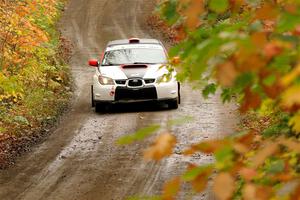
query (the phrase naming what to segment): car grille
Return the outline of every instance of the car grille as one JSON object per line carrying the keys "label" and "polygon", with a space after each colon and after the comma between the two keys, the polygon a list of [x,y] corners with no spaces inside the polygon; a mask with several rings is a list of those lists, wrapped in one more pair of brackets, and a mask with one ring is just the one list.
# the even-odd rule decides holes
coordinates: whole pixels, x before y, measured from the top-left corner
{"label": "car grille", "polygon": [[131,87],[138,87],[143,86],[143,82],[142,79],[130,79],[128,82],[128,86]]}
{"label": "car grille", "polygon": [[157,92],[155,87],[154,86],[150,86],[136,89],[119,86],[116,89],[115,95],[115,99],[116,101],[123,100],[153,100],[157,99]]}
{"label": "car grille", "polygon": [[[125,79],[118,79],[120,80],[115,80],[116,84],[123,85],[125,85],[127,80]],[[139,85],[135,86],[136,84],[129,81],[128,83],[130,87],[138,87],[141,86],[141,82],[138,82],[137,84]],[[150,84],[155,82],[155,79],[144,79],[145,84]],[[133,80],[137,80],[135,79],[130,79]]]}
{"label": "car grille", "polygon": [[155,79],[144,79],[145,83],[148,84],[156,82],[155,81]]}
{"label": "car grille", "polygon": [[125,85],[126,84],[126,80],[116,80],[114,81],[118,84]]}

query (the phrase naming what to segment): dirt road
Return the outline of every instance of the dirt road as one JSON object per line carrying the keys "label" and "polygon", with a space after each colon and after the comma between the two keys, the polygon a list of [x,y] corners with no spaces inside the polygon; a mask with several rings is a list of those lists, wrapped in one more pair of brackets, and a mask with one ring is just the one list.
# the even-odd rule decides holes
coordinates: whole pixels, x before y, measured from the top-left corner
{"label": "dirt road", "polygon": [[[153,0],[70,0],[61,22],[62,34],[74,43],[74,54],[70,63],[75,80],[76,88],[74,103],[71,111],[64,118],[58,127],[45,142],[39,145],[31,152],[18,159],[16,165],[7,170],[0,171],[0,200],[117,200],[121,200],[134,194],[147,195],[158,194],[163,183],[167,178],[177,174],[183,170],[183,163],[192,162],[200,163],[211,161],[211,157],[200,154],[190,159],[182,158],[180,152],[186,145],[187,141],[197,141],[214,137],[218,137],[230,133],[236,121],[233,105],[223,106],[217,97],[204,101],[198,91],[192,91],[190,87],[183,85],[182,94],[182,103],[178,110],[169,111],[162,107],[155,107],[148,105],[132,105],[124,107],[116,106],[107,114],[97,114],[90,106],[90,89],[91,79],[94,69],[88,68],[86,64],[89,58],[98,57],[105,44],[110,40],[134,36],[144,38],[151,38],[151,33],[145,24],[145,18],[153,10]],[[176,148],[176,155],[160,163],[146,163],[142,160],[141,151],[151,142],[148,140],[141,143],[123,147],[115,145],[116,138],[131,133],[142,127],[155,123],[159,123],[163,125],[166,121],[186,115],[193,116],[196,121],[180,126],[170,128],[177,136],[180,143]],[[204,195],[200,198],[210,198]]]}

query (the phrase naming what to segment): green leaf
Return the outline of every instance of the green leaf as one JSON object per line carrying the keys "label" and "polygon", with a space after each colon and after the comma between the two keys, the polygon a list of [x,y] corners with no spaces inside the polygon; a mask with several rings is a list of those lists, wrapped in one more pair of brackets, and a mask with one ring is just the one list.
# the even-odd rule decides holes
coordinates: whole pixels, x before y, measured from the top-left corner
{"label": "green leaf", "polygon": [[184,175],[183,173],[182,179],[185,181],[192,181],[197,178],[198,175],[208,170],[211,170],[212,169],[214,165],[210,164],[208,165],[200,166],[187,171]]}
{"label": "green leaf", "polygon": [[160,129],[160,125],[153,125],[146,127],[139,130],[135,133],[128,135],[125,136],[118,139],[117,143],[121,145],[130,144],[136,141],[137,141],[141,140],[157,131]]}
{"label": "green leaf", "polygon": [[266,169],[267,172],[273,174],[283,172],[285,167],[285,164],[283,160],[274,160],[276,161],[271,161],[271,162],[267,164]]}
{"label": "green leaf", "polygon": [[229,5],[227,0],[211,0],[209,3],[209,8],[213,11],[218,12],[216,13],[221,13],[225,12],[228,8]]}
{"label": "green leaf", "polygon": [[216,84],[212,83],[210,84],[209,84],[203,89],[202,94],[204,98],[209,98],[207,97],[211,94],[215,94],[217,88]]}
{"label": "green leaf", "polygon": [[282,15],[278,23],[277,27],[277,31],[282,32],[284,32],[292,30],[299,24],[299,16],[288,13],[282,13]]}
{"label": "green leaf", "polygon": [[236,89],[238,93],[242,91],[243,89],[252,84],[253,84],[253,81],[255,77],[255,74],[254,74],[250,72],[246,72],[248,73],[244,73],[240,75],[236,78],[235,85]]}
{"label": "green leaf", "polygon": [[177,0],[170,0],[166,2],[163,2],[163,5],[161,5],[161,10],[162,14],[165,18],[169,24],[174,24],[179,18],[180,17],[178,13],[177,12]]}
{"label": "green leaf", "polygon": [[273,74],[270,75],[263,80],[263,84],[265,84],[267,86],[271,86],[275,83],[276,79],[276,76]]}
{"label": "green leaf", "polygon": [[218,169],[225,170],[231,167],[232,165],[234,154],[233,150],[231,146],[226,146],[216,152],[214,155],[216,159],[216,166]]}
{"label": "green leaf", "polygon": [[234,94],[230,88],[225,88],[224,90],[223,88],[221,95],[222,101],[223,103],[230,102],[232,98],[232,97]]}

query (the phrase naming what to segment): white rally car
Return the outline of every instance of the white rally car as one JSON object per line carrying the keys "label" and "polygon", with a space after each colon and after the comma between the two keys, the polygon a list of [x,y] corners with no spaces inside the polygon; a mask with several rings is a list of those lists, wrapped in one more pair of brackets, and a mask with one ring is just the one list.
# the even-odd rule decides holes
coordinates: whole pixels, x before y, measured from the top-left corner
{"label": "white rally car", "polygon": [[171,109],[177,109],[180,102],[180,86],[175,77],[176,73],[174,72],[170,73],[168,69],[163,65],[167,65],[167,56],[166,51],[163,45],[160,41],[153,39],[144,39],[132,38],[127,40],[117,40],[109,42],[104,52],[100,61],[96,60],[90,60],[89,63],[90,66],[96,67],[96,71],[93,77],[93,84],[91,87],[92,105],[95,106],[97,112],[102,110],[107,104],[114,103],[124,103],[146,101],[157,101],[166,102]]}

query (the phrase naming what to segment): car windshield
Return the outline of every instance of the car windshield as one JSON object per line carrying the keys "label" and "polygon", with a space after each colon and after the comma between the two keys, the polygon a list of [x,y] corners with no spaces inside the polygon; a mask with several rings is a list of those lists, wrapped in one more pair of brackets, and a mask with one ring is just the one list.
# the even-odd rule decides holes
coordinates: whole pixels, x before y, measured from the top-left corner
{"label": "car windshield", "polygon": [[102,66],[118,65],[125,64],[162,64],[167,62],[166,54],[165,53],[163,49],[140,48],[139,48],[131,48],[127,49],[123,49],[113,50],[106,52],[103,61]]}

